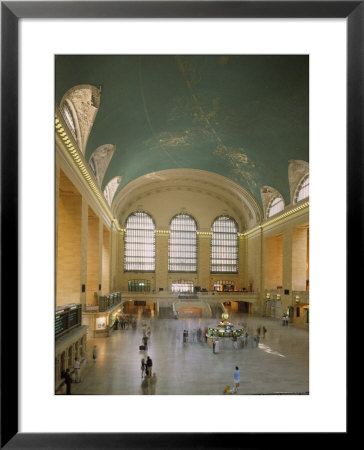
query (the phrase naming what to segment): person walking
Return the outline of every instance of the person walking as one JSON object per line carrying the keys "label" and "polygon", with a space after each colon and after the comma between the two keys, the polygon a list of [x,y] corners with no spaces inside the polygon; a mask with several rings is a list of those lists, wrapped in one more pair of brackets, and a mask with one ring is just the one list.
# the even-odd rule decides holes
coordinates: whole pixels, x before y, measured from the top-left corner
{"label": "person walking", "polygon": [[233,347],[236,351],[238,348],[238,344],[237,337],[235,336],[232,338],[233,342]]}
{"label": "person walking", "polygon": [[197,333],[197,339],[200,343],[201,340],[202,332],[201,328],[198,328]]}
{"label": "person walking", "polygon": [[264,339],[267,332],[267,330],[265,326],[263,326],[262,329],[263,335],[263,337]]}
{"label": "person walking", "polygon": [[216,339],[215,344],[215,353],[219,353],[219,339]]}
{"label": "person walking", "polygon": [[240,371],[238,366],[235,367],[234,376],[234,388],[233,393],[237,393],[240,385]]}
{"label": "person walking", "polygon": [[93,349],[92,356],[94,361],[96,361],[97,355],[97,346],[95,345],[94,344]]}
{"label": "person walking", "polygon": [[152,367],[153,363],[151,358],[148,355],[146,363],[147,371],[147,377],[151,377],[152,373]]}
{"label": "person walking", "polygon": [[70,370],[68,367],[64,375],[66,387],[66,395],[71,395],[71,387],[72,379],[71,375]]}
{"label": "person walking", "polygon": [[143,344],[146,350],[148,347],[148,338],[145,334],[142,339]]}
{"label": "person walking", "polygon": [[144,373],[146,368],[146,366],[144,358],[142,358],[141,363],[141,377],[143,378]]}
{"label": "person walking", "polygon": [[75,382],[78,383],[81,381],[80,372],[80,362],[76,356],[74,364],[75,378]]}
{"label": "person walking", "polygon": [[214,338],[213,340],[213,353],[215,353],[216,344],[216,340]]}

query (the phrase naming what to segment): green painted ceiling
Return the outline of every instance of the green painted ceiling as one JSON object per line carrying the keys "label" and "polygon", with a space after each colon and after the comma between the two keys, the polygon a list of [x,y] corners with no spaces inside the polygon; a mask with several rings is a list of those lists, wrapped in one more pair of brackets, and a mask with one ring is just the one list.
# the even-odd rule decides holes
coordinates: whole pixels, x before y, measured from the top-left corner
{"label": "green painted ceiling", "polygon": [[104,144],[116,144],[116,150],[104,178],[103,187],[115,176],[123,175],[121,187],[139,176],[159,170],[175,168],[190,168],[206,170],[229,177],[250,190],[261,205],[260,190],[261,185],[270,185],[279,191],[289,204],[288,161],[294,159],[309,161],[308,56],[212,55],[191,56],[183,55],[136,55],[122,56],[108,55],[66,56],[56,56],[56,100],[58,104],[67,90],[78,84],[89,84],[102,87],[100,108],[87,144],[86,155],[87,160],[96,148]]}

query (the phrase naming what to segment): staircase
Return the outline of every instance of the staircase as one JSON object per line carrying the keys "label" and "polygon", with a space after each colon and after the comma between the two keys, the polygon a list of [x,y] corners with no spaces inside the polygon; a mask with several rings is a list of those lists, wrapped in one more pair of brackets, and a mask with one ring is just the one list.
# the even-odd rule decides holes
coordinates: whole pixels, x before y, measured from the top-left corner
{"label": "staircase", "polygon": [[173,319],[173,310],[172,306],[161,306],[160,304],[159,309],[158,319]]}

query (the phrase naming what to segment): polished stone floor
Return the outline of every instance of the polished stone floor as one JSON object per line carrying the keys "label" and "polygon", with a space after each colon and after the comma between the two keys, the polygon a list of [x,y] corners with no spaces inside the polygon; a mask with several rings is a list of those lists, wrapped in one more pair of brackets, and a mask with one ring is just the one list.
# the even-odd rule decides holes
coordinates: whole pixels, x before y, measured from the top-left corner
{"label": "polished stone floor", "polygon": [[[258,347],[252,342],[245,348],[234,349],[231,341],[215,355],[212,350],[205,342],[196,341],[183,343],[183,330],[188,329],[191,336],[200,326],[202,330],[207,326],[216,326],[219,320],[191,318],[185,319],[146,319],[144,323],[151,326],[151,337],[147,352],[138,351],[142,336],[142,320],[138,321],[137,330],[115,330],[109,338],[88,339],[88,358],[81,367],[82,383],[72,383],[72,394],[87,395],[141,395],[145,394],[168,395],[217,395],[222,393],[226,385],[233,386],[233,374],[236,364],[240,369],[240,387],[237,395],[282,394],[309,394],[309,331],[292,325],[282,326],[281,321],[276,319],[245,314],[235,314],[229,318],[236,326],[240,323],[246,324],[250,335],[254,336],[259,325],[263,325],[268,329],[265,338],[261,338]],[[148,355],[153,359],[153,372],[157,375],[150,380],[144,380],[141,375],[140,360]],[[95,361],[91,357],[92,347],[97,344],[98,355]],[[63,394],[64,389],[58,393]]]}

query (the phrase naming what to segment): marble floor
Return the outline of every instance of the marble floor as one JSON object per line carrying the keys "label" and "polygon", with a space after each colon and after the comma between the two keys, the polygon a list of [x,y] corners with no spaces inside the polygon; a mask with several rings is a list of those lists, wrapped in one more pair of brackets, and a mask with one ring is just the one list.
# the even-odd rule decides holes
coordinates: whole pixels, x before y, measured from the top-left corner
{"label": "marble floor", "polygon": [[[115,330],[109,338],[88,339],[88,358],[81,366],[82,382],[72,384],[72,394],[81,395],[141,395],[145,394],[168,395],[221,395],[226,385],[233,386],[233,373],[236,365],[240,368],[240,387],[237,395],[286,394],[309,394],[309,331],[291,325],[282,327],[281,320],[245,314],[236,314],[228,318],[236,325],[242,323],[247,324],[248,332],[253,337],[258,325],[264,325],[267,329],[266,337],[261,339],[258,347],[250,344],[247,348],[234,349],[231,342],[216,355],[205,342],[196,342],[183,343],[183,329],[190,330],[190,334],[200,326],[202,330],[207,326],[216,326],[219,320],[191,318],[185,319],[146,319],[144,323],[151,326],[151,339],[146,352],[138,351],[142,338],[142,320],[138,321],[137,330]],[[156,375],[153,381],[142,379],[140,365],[141,359],[148,355],[153,359],[153,371]],[[98,354],[96,361],[92,359],[91,350],[96,343]],[[57,394],[64,394],[64,388]]]}

